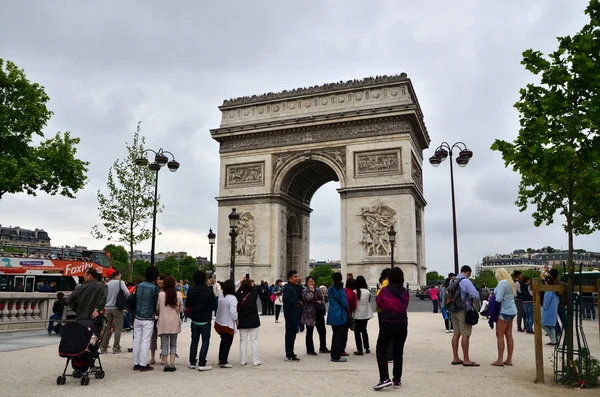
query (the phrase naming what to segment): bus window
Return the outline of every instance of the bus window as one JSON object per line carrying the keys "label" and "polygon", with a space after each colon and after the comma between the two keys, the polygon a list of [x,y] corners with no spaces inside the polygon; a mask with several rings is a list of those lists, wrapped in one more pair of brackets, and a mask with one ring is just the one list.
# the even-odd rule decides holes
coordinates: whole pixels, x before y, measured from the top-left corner
{"label": "bus window", "polygon": [[53,291],[72,291],[77,285],[73,277],[65,277],[58,275],[52,275],[50,276],[36,276],[36,291],[38,291],[40,286],[44,283],[51,287]]}
{"label": "bus window", "polygon": [[103,252],[97,251],[83,251],[83,255],[86,257],[90,257],[94,263],[98,264],[103,267],[109,268],[111,265],[107,255]]}
{"label": "bus window", "polygon": [[34,291],[35,283],[35,277],[33,276],[28,276],[26,277],[25,288],[25,292],[32,292]]}
{"label": "bus window", "polygon": [[11,277],[9,276],[0,275],[0,292],[9,292],[11,288],[12,285],[10,281],[11,281]]}

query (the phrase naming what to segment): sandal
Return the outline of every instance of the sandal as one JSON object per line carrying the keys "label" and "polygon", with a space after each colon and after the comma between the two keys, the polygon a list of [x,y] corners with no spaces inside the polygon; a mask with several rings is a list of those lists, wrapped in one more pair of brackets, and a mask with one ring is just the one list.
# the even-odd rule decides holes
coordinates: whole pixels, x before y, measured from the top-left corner
{"label": "sandal", "polygon": [[454,361],[450,363],[453,365],[463,365],[463,361],[454,362]]}
{"label": "sandal", "polygon": [[472,362],[467,364],[463,363],[463,366],[468,367],[478,367],[481,365],[475,362]]}

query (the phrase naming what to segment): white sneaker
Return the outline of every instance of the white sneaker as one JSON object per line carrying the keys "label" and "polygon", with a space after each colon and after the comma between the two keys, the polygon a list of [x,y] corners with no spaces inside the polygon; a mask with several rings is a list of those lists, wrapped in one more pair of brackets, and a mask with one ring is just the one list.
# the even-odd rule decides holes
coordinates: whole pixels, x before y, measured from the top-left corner
{"label": "white sneaker", "polygon": [[190,364],[189,367],[191,369],[196,369],[196,365]]}
{"label": "white sneaker", "polygon": [[212,369],[212,366],[208,365],[204,366],[198,366],[197,370],[198,369],[200,371],[208,371]]}
{"label": "white sneaker", "polygon": [[220,368],[232,368],[234,367],[230,364],[229,363],[225,364],[220,364]]}
{"label": "white sneaker", "polygon": [[261,361],[257,361],[252,365],[257,366],[259,366],[263,363]]}
{"label": "white sneaker", "polygon": [[244,366],[248,364],[244,362],[243,362],[239,364],[241,364],[241,366]]}

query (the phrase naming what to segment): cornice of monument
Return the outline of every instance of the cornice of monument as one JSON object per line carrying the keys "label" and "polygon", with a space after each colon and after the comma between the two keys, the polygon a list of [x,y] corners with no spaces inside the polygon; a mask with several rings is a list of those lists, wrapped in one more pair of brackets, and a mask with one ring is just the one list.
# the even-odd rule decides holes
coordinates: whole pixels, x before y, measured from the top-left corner
{"label": "cornice of monument", "polygon": [[272,92],[256,95],[239,97],[234,99],[224,100],[219,109],[223,110],[243,105],[261,103],[277,100],[293,98],[309,95],[320,94],[327,94],[344,90],[382,85],[393,83],[404,82],[410,81],[406,73],[404,72],[398,75],[369,77],[361,79],[355,79],[333,83],[328,83],[320,85],[293,89],[274,93]]}

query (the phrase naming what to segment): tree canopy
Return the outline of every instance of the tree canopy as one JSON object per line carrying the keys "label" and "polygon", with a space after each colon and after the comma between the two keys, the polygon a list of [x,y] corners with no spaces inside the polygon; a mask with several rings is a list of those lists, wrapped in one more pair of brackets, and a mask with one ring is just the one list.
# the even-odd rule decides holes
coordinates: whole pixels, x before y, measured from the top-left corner
{"label": "tree canopy", "polygon": [[113,268],[118,271],[122,273],[124,279],[132,280],[129,274],[129,260],[127,252],[122,245],[109,244],[104,247],[103,251],[109,251],[111,257]]}
{"label": "tree canopy", "polygon": [[[154,194],[154,188],[156,173],[147,167],[142,167],[135,164],[135,160],[144,156],[144,148],[145,138],[140,136],[140,124],[139,122],[131,145],[126,144],[128,156],[122,160],[116,160],[109,170],[107,184],[108,192],[107,196],[98,189],[97,195],[99,206],[99,215],[102,222],[101,226],[95,225],[92,230],[92,234],[95,238],[126,243],[129,250],[129,278],[133,277],[133,269],[134,265],[133,256],[134,246],[152,237],[152,231],[148,225],[151,221],[153,216]],[[162,212],[162,207],[157,203],[157,212]]]}
{"label": "tree canopy", "polygon": [[430,271],[426,273],[426,278],[427,282],[432,281],[445,280],[445,277],[437,272],[438,271]]}
{"label": "tree canopy", "polygon": [[327,264],[319,264],[310,272],[310,276],[314,278],[317,286],[325,285],[325,286],[329,287],[333,285],[333,281],[332,277],[333,271],[331,265]]}
{"label": "tree canopy", "polygon": [[89,163],[76,158],[76,145],[80,143],[80,138],[72,138],[69,132],[58,132],[55,137],[43,140],[36,146],[34,142],[34,136],[44,138],[43,130],[53,114],[46,105],[50,98],[46,93],[44,87],[29,81],[23,70],[18,68],[13,62],[0,59],[0,199],[6,194],[24,193],[35,196],[39,190],[52,195],[59,194],[73,199],[76,193],[85,186],[87,167]]}
{"label": "tree canopy", "polygon": [[[572,36],[559,37],[557,50],[548,55],[529,49],[524,52],[522,63],[528,71],[539,77],[539,82],[529,84],[520,91],[520,100],[515,104],[520,116],[520,130],[514,143],[496,139],[491,148],[501,152],[506,165],[522,175],[516,204],[520,211],[525,211],[530,204],[534,207],[533,216],[535,226],[553,223],[556,214],[560,213],[565,221],[564,226],[568,239],[568,265],[570,274],[574,274],[573,259],[573,235],[590,234],[600,228],[600,114],[600,0],[591,0],[585,12],[590,21]],[[573,300],[572,291],[567,296],[567,316],[570,326],[566,326],[567,367],[571,368],[574,360],[573,345]]]}

